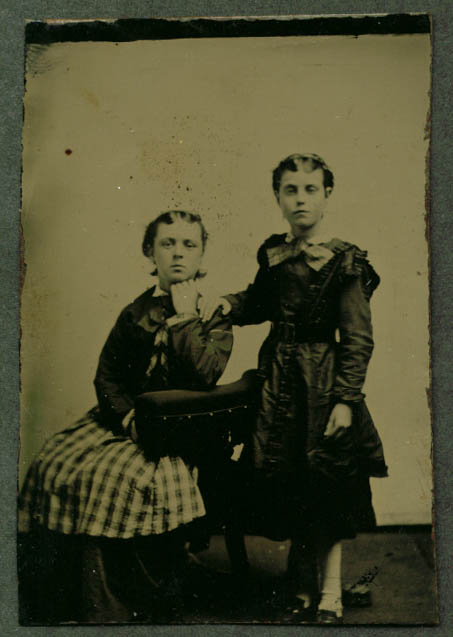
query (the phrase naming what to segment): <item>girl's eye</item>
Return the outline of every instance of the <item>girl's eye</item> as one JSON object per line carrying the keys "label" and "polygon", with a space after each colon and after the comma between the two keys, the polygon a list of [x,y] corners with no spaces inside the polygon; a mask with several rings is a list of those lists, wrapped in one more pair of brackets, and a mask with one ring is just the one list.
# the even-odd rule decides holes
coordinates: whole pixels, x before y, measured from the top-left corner
{"label": "girl's eye", "polygon": [[186,247],[191,248],[195,248],[196,246],[197,245],[191,242],[186,242]]}
{"label": "girl's eye", "polygon": [[308,186],[306,190],[308,190],[306,191],[310,193],[312,192],[316,192],[317,190],[318,189],[314,186]]}

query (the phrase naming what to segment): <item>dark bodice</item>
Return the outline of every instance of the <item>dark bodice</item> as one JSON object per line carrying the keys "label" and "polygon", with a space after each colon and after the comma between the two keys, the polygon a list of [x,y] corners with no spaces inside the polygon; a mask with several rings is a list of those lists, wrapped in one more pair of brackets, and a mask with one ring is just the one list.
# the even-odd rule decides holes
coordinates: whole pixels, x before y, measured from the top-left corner
{"label": "dark bodice", "polygon": [[[208,389],[213,387],[225,369],[232,347],[233,342],[230,319],[217,312],[208,323],[203,323],[197,316],[168,326],[167,321],[175,312],[169,296],[154,297],[154,288],[146,292],[123,310],[110,333],[101,353],[95,379],[95,385],[102,417],[113,428],[134,406],[135,397],[143,392],[165,389]],[[153,365],[152,358],[157,355],[157,362]]]}
{"label": "dark bodice", "polygon": [[284,242],[284,236],[273,235],[258,251],[259,270],[255,279],[246,291],[227,297],[232,305],[232,322],[241,325],[271,321],[271,330],[260,351],[260,366],[264,382],[256,428],[254,449],[256,466],[285,468],[300,463],[300,454],[316,446],[322,438],[330,411],[336,402],[346,402],[352,405],[360,405],[364,397],[362,390],[369,360],[374,349],[369,298],[380,280],[366,259],[366,253],[355,246],[335,239],[313,250],[311,254],[294,250]]}
{"label": "dark bodice", "polygon": [[[304,520],[302,503],[310,501],[308,493],[312,493],[317,506],[313,519],[319,522],[324,515],[326,500],[319,485],[324,479],[330,500],[324,525],[340,537],[347,537],[358,521],[353,500],[357,491],[350,488],[351,482],[369,476],[384,476],[387,472],[381,441],[366,407],[362,390],[373,345],[370,298],[380,279],[358,247],[336,239],[323,244],[309,246],[296,241],[287,244],[284,235],[272,235],[258,250],[259,270],[253,283],[245,291],[226,297],[231,302],[233,323],[243,325],[271,321],[271,330],[260,351],[259,362],[263,383],[251,446],[255,478],[265,494],[262,508],[258,504],[254,519],[266,520],[264,534],[274,534],[281,502],[287,520],[293,508],[297,520]],[[348,403],[352,412],[352,425],[328,443],[324,433],[334,406],[339,402]],[[294,533],[294,525],[290,520],[287,533]],[[338,493],[347,494],[348,502],[343,501]],[[268,493],[275,493],[275,503]],[[358,499],[357,506],[360,511],[362,501]]]}

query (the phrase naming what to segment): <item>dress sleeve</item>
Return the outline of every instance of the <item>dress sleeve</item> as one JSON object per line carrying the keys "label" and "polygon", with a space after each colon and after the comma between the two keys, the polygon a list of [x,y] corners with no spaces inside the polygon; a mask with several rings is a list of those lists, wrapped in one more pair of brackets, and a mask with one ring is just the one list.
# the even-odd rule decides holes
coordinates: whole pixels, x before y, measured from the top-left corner
{"label": "dress sleeve", "polygon": [[202,322],[198,316],[189,317],[185,320],[174,322],[169,321],[169,335],[171,339],[173,354],[178,361],[178,364],[184,367],[189,378],[193,379],[196,386],[202,389],[212,389],[225,369],[233,346],[233,337],[230,318],[223,316],[219,309],[207,323]]}
{"label": "dress sleeve", "polygon": [[370,304],[370,296],[379,282],[379,278],[365,258],[366,254],[353,247],[345,256],[341,275],[342,279],[339,300],[339,319],[338,324],[340,336],[337,353],[337,371],[334,386],[334,395],[338,402],[357,402],[363,399],[362,388],[365,380],[368,364],[372,354],[374,346]]}
{"label": "dress sleeve", "polygon": [[121,429],[121,422],[134,406],[134,399],[127,390],[126,376],[130,367],[129,351],[131,346],[131,342],[127,311],[123,310],[111,331],[101,352],[94,382],[102,419],[109,427]]}
{"label": "dress sleeve", "polygon": [[246,290],[225,296],[232,308],[230,314],[232,323],[240,326],[256,324],[271,320],[272,295],[272,279],[269,266],[267,260],[265,247],[263,244],[258,251],[258,259],[259,269],[257,274],[253,283],[248,286]]}

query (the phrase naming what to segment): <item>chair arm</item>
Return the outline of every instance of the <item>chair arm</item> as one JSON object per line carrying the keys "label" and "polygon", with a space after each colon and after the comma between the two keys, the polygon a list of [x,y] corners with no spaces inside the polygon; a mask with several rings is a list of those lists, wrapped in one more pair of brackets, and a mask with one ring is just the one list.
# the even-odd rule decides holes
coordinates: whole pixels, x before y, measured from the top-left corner
{"label": "chair arm", "polygon": [[139,442],[148,454],[157,458],[167,453],[181,455],[206,448],[215,440],[220,441],[231,436],[232,428],[244,430],[244,436],[254,412],[253,408],[256,403],[260,381],[256,370],[248,370],[239,381],[216,387],[209,391],[181,390],[169,390],[143,393],[135,399],[136,428]]}
{"label": "chair arm", "polygon": [[147,392],[138,396],[135,401],[136,415],[138,411],[138,418],[146,412],[147,419],[152,416],[159,418],[184,417],[188,418],[193,416],[232,409],[253,403],[256,399],[256,395],[259,384],[255,370],[249,370],[237,381],[224,385],[220,385],[209,391],[201,391],[181,389]]}

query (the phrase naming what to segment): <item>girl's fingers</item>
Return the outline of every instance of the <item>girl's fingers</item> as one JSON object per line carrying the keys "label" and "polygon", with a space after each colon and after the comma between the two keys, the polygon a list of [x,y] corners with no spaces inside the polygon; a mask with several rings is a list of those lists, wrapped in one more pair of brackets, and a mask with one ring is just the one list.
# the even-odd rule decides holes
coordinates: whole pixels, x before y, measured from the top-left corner
{"label": "girl's fingers", "polygon": [[230,303],[227,299],[223,298],[221,298],[220,301],[220,307],[222,308],[222,312],[224,315],[228,315],[231,312],[232,308],[231,304]]}
{"label": "girl's fingers", "polygon": [[210,320],[216,311],[219,306],[220,308],[222,304],[221,299],[217,297],[213,299],[208,297],[201,297],[199,304],[200,314],[201,319],[205,322]]}
{"label": "girl's fingers", "polygon": [[207,305],[205,313],[205,321],[207,321],[211,319],[216,310],[218,306],[219,305],[215,302],[211,302]]}
{"label": "girl's fingers", "polygon": [[206,301],[204,297],[202,296],[200,296],[198,300],[197,305],[201,317],[203,319],[206,308]]}

